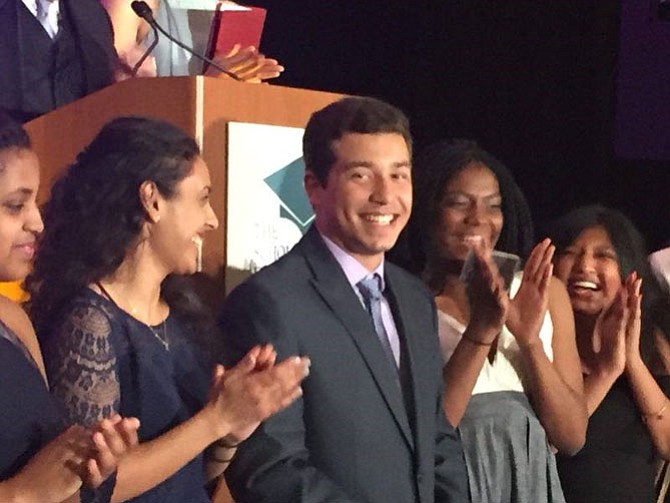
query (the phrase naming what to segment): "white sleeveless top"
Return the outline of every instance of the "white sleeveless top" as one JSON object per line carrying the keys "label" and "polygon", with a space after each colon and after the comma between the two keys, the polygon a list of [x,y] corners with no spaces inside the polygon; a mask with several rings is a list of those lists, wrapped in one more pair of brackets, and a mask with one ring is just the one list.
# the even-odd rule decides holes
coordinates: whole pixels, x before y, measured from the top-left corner
{"label": "white sleeveless top", "polygon": [[[525,392],[521,377],[523,373],[520,350],[515,338],[507,328],[503,326],[497,345],[497,350],[492,364],[487,356],[472,393],[473,395],[483,393],[502,391],[516,391]],[[466,327],[451,316],[438,310],[438,326],[441,352],[445,363],[449,360],[461,338]],[[539,333],[545,353],[550,361],[553,361],[553,351],[552,347],[553,325],[548,309]],[[521,284],[522,273],[518,273],[513,280],[510,290],[511,297],[515,296]]]}

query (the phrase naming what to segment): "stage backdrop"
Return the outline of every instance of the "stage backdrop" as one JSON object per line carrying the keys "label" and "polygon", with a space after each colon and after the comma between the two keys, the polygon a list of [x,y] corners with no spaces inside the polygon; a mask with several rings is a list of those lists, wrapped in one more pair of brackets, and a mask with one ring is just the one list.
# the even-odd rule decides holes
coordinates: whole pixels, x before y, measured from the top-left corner
{"label": "stage backdrop", "polygon": [[670,7],[665,17],[661,13],[663,8],[658,0],[622,0],[621,5],[621,30],[616,99],[615,150],[617,157],[627,159],[640,159],[662,161],[670,161]]}
{"label": "stage backdrop", "polygon": [[227,249],[226,289],[227,293],[250,274],[273,262],[292,248],[300,239],[313,219],[313,213],[303,187],[304,164],[302,158],[302,128],[230,122],[228,126],[228,162]]}

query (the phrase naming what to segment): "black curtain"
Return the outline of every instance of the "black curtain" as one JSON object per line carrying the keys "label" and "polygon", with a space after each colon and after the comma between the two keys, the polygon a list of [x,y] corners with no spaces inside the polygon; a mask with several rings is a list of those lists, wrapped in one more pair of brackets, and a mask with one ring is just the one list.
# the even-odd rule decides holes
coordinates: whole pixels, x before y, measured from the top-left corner
{"label": "black curtain", "polygon": [[670,219],[667,212],[670,183],[670,163],[618,160],[613,156],[612,133],[616,96],[615,81],[621,7],[618,0],[506,1],[488,0],[389,2],[278,0],[258,1],[252,3],[269,9],[262,49],[281,60],[288,68],[277,84],[377,96],[402,107],[411,117],[417,148],[437,138],[453,137],[474,138],[510,167],[528,198],[540,233],[545,223],[578,204],[597,202],[617,207],[631,216],[647,236],[653,248],[670,239]]}

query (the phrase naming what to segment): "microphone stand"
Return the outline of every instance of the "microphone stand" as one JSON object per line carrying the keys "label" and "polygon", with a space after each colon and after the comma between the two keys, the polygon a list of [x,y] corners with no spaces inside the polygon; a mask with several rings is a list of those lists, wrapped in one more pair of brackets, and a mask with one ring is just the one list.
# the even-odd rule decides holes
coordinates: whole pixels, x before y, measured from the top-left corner
{"label": "microphone stand", "polygon": [[[157,31],[159,31],[171,41],[197,58],[213,67],[222,73],[237,81],[242,81],[235,73],[227,70],[211,59],[198,53],[174,37],[164,29],[156,22],[151,9],[145,1],[141,0],[132,0],[131,7],[138,16],[147,21],[154,30],[156,40],[156,44],[158,36]],[[154,43],[151,47],[153,50]]]}
{"label": "microphone stand", "polygon": [[136,63],[131,70],[131,76],[135,77],[139,69],[151,53],[158,43],[159,36],[157,28],[155,26],[151,25],[153,32],[154,38],[152,42],[143,54],[142,56]]}

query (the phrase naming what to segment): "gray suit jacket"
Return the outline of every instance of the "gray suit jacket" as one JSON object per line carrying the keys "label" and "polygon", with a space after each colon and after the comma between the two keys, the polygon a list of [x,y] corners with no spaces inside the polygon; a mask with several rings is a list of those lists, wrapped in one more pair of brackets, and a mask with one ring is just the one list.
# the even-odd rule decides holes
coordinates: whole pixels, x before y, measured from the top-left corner
{"label": "gray suit jacket", "polygon": [[225,475],[236,501],[257,503],[340,502],[399,503],[468,502],[467,476],[461,445],[456,431],[446,422],[441,405],[441,361],[438,345],[435,307],[430,294],[416,278],[387,262],[385,266],[385,278],[406,364],[404,394],[377,338],[372,321],[317,231],[313,227],[291,252],[235,289],[226,301],[222,315],[227,365],[236,362],[254,344],[272,342],[282,359],[290,355],[307,355],[312,359],[311,373],[303,385],[304,396],[288,409],[270,418],[241,446]]}

